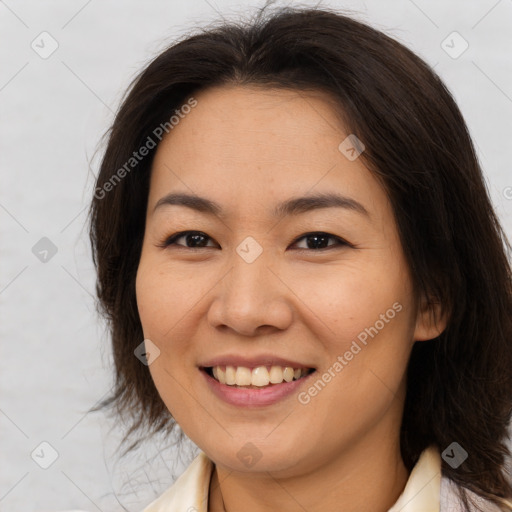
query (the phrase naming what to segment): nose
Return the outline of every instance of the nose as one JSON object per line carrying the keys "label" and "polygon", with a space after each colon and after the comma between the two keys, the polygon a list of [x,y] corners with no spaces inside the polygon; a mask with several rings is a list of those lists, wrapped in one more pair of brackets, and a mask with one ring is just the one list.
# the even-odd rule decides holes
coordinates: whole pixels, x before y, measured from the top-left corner
{"label": "nose", "polygon": [[264,253],[251,263],[246,262],[235,252],[231,268],[215,289],[217,294],[211,304],[208,313],[208,321],[213,327],[232,331],[240,335],[251,337],[284,330],[291,324],[293,316],[291,298],[293,294],[282,280],[276,271],[269,267],[269,261],[264,257]]}

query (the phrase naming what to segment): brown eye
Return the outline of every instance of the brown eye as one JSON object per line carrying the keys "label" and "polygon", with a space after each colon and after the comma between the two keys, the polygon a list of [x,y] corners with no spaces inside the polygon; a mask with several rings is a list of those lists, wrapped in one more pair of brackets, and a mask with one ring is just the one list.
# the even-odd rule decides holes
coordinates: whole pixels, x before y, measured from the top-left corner
{"label": "brown eye", "polygon": [[[350,244],[344,240],[334,235],[322,232],[315,232],[303,235],[298,239],[294,243],[295,246],[300,240],[306,240],[306,247],[299,247],[300,250],[318,250],[329,249],[338,246],[350,246]],[[334,243],[329,244],[329,240],[334,240]]]}
{"label": "brown eye", "polygon": [[[167,238],[159,244],[159,247],[165,248],[173,245],[190,249],[198,249],[208,247],[215,247],[215,245],[207,245],[209,241],[213,241],[210,237],[204,233],[199,231],[183,231],[174,234]],[[316,252],[342,246],[348,246],[352,247],[351,244],[337,236],[322,232],[311,232],[303,235],[292,244],[297,245],[299,241],[306,240],[306,247],[298,247],[299,250],[314,251]],[[335,243],[328,243],[333,240]]]}
{"label": "brown eye", "polygon": [[[190,248],[198,248],[207,247],[207,242],[212,239],[203,232],[197,231],[183,231],[170,236],[163,241],[159,246],[162,247],[167,247],[172,245],[176,245],[181,247]],[[186,243],[177,243],[182,240]]]}

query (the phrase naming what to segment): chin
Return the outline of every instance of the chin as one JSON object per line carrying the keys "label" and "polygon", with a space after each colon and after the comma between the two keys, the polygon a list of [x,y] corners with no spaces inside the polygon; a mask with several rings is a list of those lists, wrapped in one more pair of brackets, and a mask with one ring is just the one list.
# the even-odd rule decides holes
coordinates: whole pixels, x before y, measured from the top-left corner
{"label": "chin", "polygon": [[259,442],[246,436],[246,438],[233,441],[221,452],[218,444],[211,450],[202,449],[210,459],[219,465],[233,471],[245,473],[256,473],[261,472],[282,473],[285,477],[287,473],[291,474],[304,464],[310,465],[312,453],[309,457],[306,453],[299,453],[296,448],[300,444],[299,440],[295,442],[293,447],[288,448],[283,446],[279,439],[272,443],[263,439]]}

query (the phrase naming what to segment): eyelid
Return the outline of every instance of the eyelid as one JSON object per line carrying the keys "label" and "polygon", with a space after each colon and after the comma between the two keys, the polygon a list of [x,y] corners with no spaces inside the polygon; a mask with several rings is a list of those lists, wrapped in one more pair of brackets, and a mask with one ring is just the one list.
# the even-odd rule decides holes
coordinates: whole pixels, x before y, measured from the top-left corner
{"label": "eyelid", "polygon": [[324,251],[338,247],[348,246],[349,247],[355,247],[344,239],[338,236],[327,232],[321,231],[311,231],[301,235],[293,241],[291,245],[295,245],[301,240],[310,236],[321,235],[334,240],[338,243],[333,244],[321,249],[312,249],[304,248],[294,249],[299,251],[316,252],[320,252]]}
{"label": "eyelid", "polygon": [[186,249],[193,250],[206,248],[204,247],[197,247],[199,248],[188,247],[184,245],[175,244],[174,242],[178,239],[186,235],[190,234],[203,235],[210,240],[215,240],[204,232],[196,230],[186,230],[178,232],[164,238],[161,242],[157,244],[157,246],[164,249],[172,245]]}
{"label": "eyelid", "polygon": [[[336,235],[323,231],[309,231],[301,235],[292,241],[291,245],[295,245],[301,240],[308,237],[316,235],[321,235],[334,240],[338,243],[319,249],[298,248],[294,250],[310,252],[322,252],[333,248],[347,246],[352,248],[356,247],[346,240]],[[175,244],[176,240],[188,234],[194,234],[203,235],[209,240],[214,241],[214,239],[204,232],[195,230],[185,230],[173,234],[167,237],[160,243],[157,246],[164,249],[172,245],[186,249],[193,250],[203,249],[208,247],[188,247],[184,245]]]}

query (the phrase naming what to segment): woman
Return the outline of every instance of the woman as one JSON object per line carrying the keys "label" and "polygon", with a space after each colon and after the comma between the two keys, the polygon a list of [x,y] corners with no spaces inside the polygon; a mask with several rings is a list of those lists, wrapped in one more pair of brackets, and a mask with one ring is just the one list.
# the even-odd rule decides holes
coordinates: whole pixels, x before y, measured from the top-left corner
{"label": "woman", "polygon": [[91,234],[99,300],[111,327],[116,373],[116,391],[103,405],[111,405],[132,424],[131,432],[170,432],[176,423],[202,451],[173,487],[145,509],[149,512],[178,510],[201,511],[333,510],[362,511],[512,510],[512,490],[505,466],[509,454],[505,443],[511,412],[512,322],[511,274],[506,252],[509,247],[491,205],[464,118],[443,83],[422,60],[387,35],[328,9],[284,9],[271,15],[263,11],[249,24],[224,24],[183,39],[163,52],[134,81],[111,128],[91,208]]}

